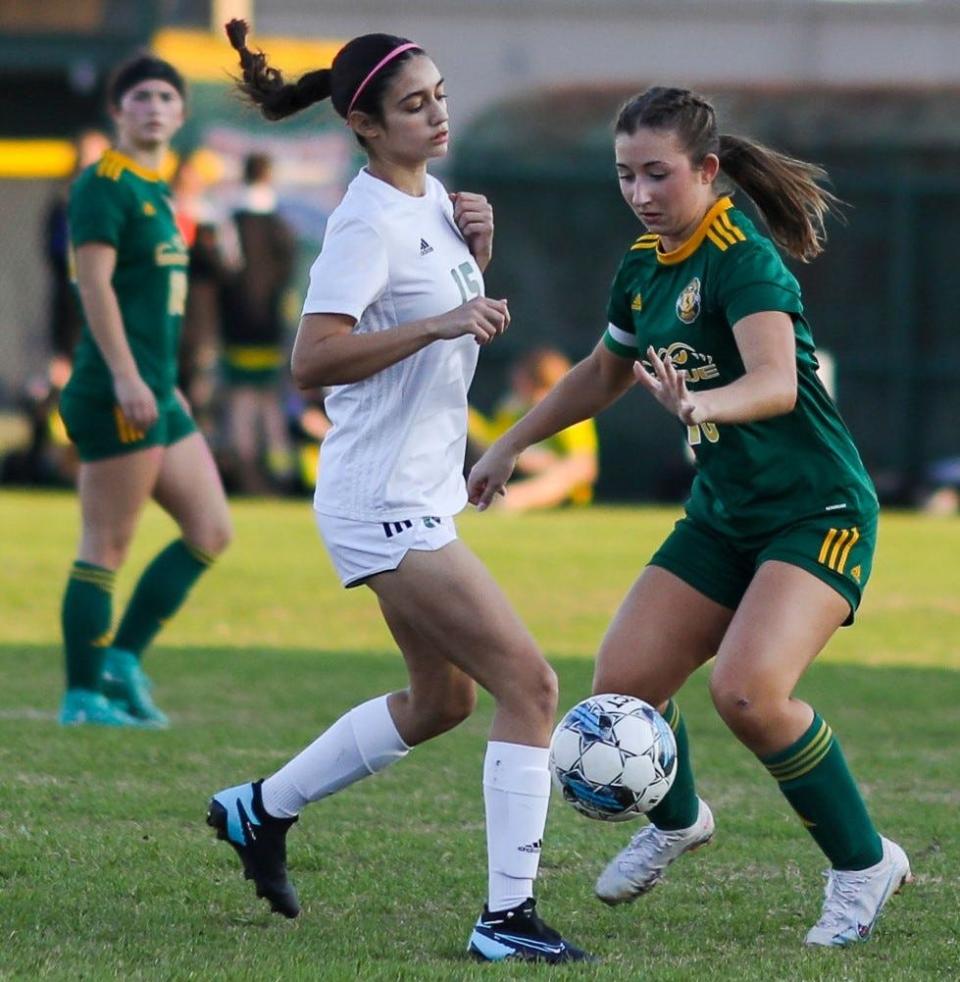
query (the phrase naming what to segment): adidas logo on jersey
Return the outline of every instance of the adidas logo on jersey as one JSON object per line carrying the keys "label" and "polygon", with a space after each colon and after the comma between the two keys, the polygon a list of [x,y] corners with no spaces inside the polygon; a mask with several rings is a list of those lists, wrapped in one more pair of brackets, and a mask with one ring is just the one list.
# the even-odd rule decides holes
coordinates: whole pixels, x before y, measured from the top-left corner
{"label": "adidas logo on jersey", "polygon": [[433,252],[433,247],[428,244],[422,237],[420,240],[420,256],[424,256]]}

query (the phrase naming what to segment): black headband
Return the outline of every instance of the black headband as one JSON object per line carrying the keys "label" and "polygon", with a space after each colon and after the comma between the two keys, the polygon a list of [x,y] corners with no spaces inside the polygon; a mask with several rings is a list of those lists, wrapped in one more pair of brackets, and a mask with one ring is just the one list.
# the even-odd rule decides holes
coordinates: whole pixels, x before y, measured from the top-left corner
{"label": "black headband", "polygon": [[148,80],[161,80],[167,82],[175,88],[182,97],[186,94],[184,79],[176,69],[166,61],[145,54],[121,66],[114,75],[109,86],[109,97],[112,105],[118,106],[127,91],[141,82]]}

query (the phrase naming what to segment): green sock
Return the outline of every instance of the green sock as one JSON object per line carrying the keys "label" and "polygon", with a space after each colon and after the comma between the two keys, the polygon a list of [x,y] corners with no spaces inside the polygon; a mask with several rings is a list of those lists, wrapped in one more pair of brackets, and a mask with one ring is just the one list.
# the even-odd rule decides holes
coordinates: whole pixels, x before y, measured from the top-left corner
{"label": "green sock", "polygon": [[650,820],[657,828],[664,830],[674,830],[690,828],[696,821],[699,809],[699,804],[695,789],[688,738],[685,723],[676,702],[671,699],[663,711],[663,716],[673,731],[676,739],[678,756],[676,775],[672,786],[661,802],[647,813]]}
{"label": "green sock", "polygon": [[835,869],[846,870],[866,869],[882,859],[882,845],[841,749],[828,724],[816,712],[811,726],[796,742],[782,751],[760,760],[779,784],[780,789]]}
{"label": "green sock", "polygon": [[170,619],[180,607],[197,579],[212,564],[214,557],[178,539],[169,545],[155,557],[142,574],[125,611],[113,642],[113,647],[141,656],[166,621]]}
{"label": "green sock", "polygon": [[106,647],[109,643],[112,614],[112,596],[115,574],[112,570],[77,560],[71,568],[62,602],[61,621],[66,663],[67,688],[99,691],[102,666]]}

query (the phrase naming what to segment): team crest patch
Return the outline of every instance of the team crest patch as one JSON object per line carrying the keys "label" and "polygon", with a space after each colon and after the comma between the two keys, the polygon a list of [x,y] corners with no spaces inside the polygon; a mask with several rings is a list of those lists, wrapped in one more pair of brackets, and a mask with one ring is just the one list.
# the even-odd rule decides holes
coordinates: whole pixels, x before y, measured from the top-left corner
{"label": "team crest patch", "polygon": [[700,292],[701,281],[695,276],[679,295],[676,304],[676,315],[685,324],[691,324],[698,318],[701,308],[701,296]]}

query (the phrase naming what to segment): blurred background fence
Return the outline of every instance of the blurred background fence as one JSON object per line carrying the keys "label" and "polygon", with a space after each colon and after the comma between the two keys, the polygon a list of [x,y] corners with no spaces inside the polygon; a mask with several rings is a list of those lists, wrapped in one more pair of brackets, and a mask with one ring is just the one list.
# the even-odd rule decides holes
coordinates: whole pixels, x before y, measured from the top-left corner
{"label": "blurred background fence", "polygon": [[[836,193],[848,203],[846,224],[831,222],[827,255],[797,268],[816,339],[837,363],[837,399],[886,500],[909,501],[936,461],[960,457],[960,280],[955,242],[960,214],[960,3],[942,0],[831,2],[824,0],[489,0],[328,1],[254,0],[0,0],[0,348],[0,411],[14,407],[25,378],[42,368],[49,353],[49,290],[42,232],[45,209],[72,168],[69,139],[85,126],[106,126],[101,96],[107,68],[137,46],[150,46],[179,66],[192,82],[191,119],[177,146],[184,158],[200,147],[215,164],[210,180],[222,190],[236,184],[243,155],[266,148],[275,160],[283,212],[298,233],[302,254],[289,308],[291,334],[308,263],[322,235],[325,219],[358,164],[356,148],[328,108],[318,108],[289,125],[267,126],[240,106],[228,88],[233,59],[217,25],[235,12],[255,19],[255,38],[292,75],[328,62],[342,39],[373,29],[415,37],[427,46],[448,78],[455,139],[443,176],[450,184],[487,193],[497,210],[497,255],[488,277],[488,292],[509,297],[515,325],[503,341],[484,351],[473,396],[485,410],[505,388],[508,366],[524,349],[548,343],[577,358],[589,352],[604,328],[606,289],[637,226],[619,197],[612,164],[610,121],[621,99],[651,83],[692,84],[717,102],[723,130],[748,134],[828,167]],[[601,462],[599,499],[673,498],[689,476],[679,437],[649,402],[631,395],[599,420]]]}

